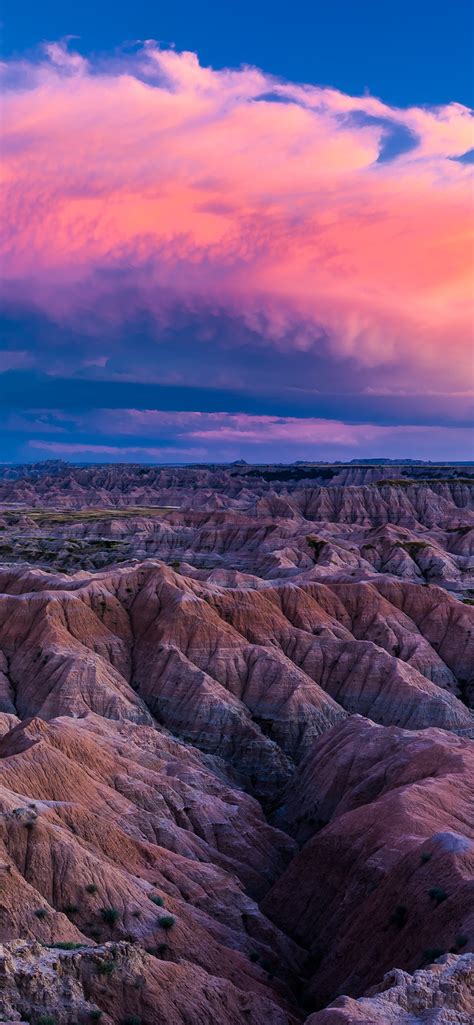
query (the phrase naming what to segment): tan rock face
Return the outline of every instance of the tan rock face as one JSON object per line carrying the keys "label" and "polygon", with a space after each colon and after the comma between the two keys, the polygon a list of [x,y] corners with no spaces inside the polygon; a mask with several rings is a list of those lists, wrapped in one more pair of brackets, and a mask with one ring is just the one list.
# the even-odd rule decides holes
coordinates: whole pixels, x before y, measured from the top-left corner
{"label": "tan rock face", "polygon": [[235,1025],[292,1025],[296,1019],[263,995],[248,995],[221,979],[213,978],[195,966],[170,963],[151,956],[127,943],[107,944],[93,948],[81,945],[75,950],[47,949],[37,943],[17,942],[0,947],[0,980],[3,1008],[13,1022],[21,1022],[21,1015],[28,1015],[28,1021],[52,1021],[65,1025],[73,1021],[99,1020],[107,1025],[139,1021],[146,1025],[164,1022],[170,1025],[186,1025],[190,1021],[201,1022],[205,1025],[220,1021]]}
{"label": "tan rock face", "polygon": [[306,1025],[387,1025],[471,1025],[474,1018],[474,958],[472,953],[460,956],[448,955],[426,969],[417,971],[413,976],[399,970],[394,970],[386,975],[382,983],[363,998],[355,1000],[345,996],[339,997],[328,1009],[312,1015],[306,1020]]}
{"label": "tan rock face", "polygon": [[388,468],[320,467],[313,481],[306,468],[228,469],[74,468],[52,465],[32,471],[0,470],[0,500],[27,504],[1,511],[0,642],[0,1018],[17,1022],[197,1025],[281,1025],[341,1023],[467,1025],[474,944],[474,723],[472,710],[474,614],[469,595],[472,507],[471,488],[452,467],[426,483],[414,467],[412,482]]}

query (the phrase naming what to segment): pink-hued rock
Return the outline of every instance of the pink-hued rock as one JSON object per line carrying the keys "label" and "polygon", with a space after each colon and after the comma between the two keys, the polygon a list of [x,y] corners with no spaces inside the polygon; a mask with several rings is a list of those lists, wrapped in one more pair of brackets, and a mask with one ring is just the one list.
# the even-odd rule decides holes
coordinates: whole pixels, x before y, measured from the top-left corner
{"label": "pink-hued rock", "polygon": [[[188,962],[246,992],[264,996],[275,1002],[275,1014],[302,962],[302,952],[261,913],[255,899],[264,893],[295,851],[292,840],[266,823],[257,802],[232,784],[223,765],[177,743],[155,729],[93,717],[81,719],[27,720],[0,740],[0,941],[19,936],[52,945],[66,942],[84,944],[126,939],[172,962]],[[271,966],[276,988],[269,990],[267,972],[250,955]],[[169,930],[160,920],[173,915]]]}
{"label": "pink-hued rock", "polygon": [[3,652],[3,710],[9,714],[52,718],[63,715],[81,716],[91,711],[111,719],[151,725],[155,719],[183,739],[232,763],[257,793],[271,795],[289,779],[293,766],[309,749],[314,738],[351,713],[359,713],[387,726],[392,723],[414,729],[432,726],[469,732],[474,724],[472,713],[455,697],[456,679],[446,661],[465,672],[471,643],[466,623],[473,611],[442,593],[436,605],[436,594],[417,587],[432,638],[437,615],[455,638],[450,647],[443,642],[444,663],[413,621],[418,611],[410,606],[410,614],[399,608],[401,584],[391,591],[393,603],[371,584],[279,584],[256,590],[220,587],[184,576],[154,561],[135,567],[111,569],[95,575],[80,573],[68,578],[19,569],[4,570],[3,587],[10,593],[0,596],[0,648]]}
{"label": "pink-hued rock", "polygon": [[345,466],[295,467],[73,467],[54,462],[30,468],[0,466],[0,708],[0,1019],[77,1025],[93,1019],[112,1025],[138,1020],[148,1025],[334,1025],[364,1022],[368,1025],[468,1025],[474,927],[474,705],[474,506],[471,468]]}
{"label": "pink-hued rock", "polygon": [[412,971],[432,952],[474,948],[474,743],[435,729],[412,732],[378,726],[356,716],[335,727],[316,742],[286,792],[275,820],[306,842],[261,904],[269,916],[298,943],[309,949],[313,967],[308,990],[321,1006],[342,991],[357,996],[393,965]]}

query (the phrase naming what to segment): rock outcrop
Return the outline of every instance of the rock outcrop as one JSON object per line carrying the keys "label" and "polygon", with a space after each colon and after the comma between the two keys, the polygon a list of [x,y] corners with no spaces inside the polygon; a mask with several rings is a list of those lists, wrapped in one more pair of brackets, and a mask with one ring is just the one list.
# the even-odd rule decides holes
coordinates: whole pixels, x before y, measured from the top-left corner
{"label": "rock outcrop", "polygon": [[343,996],[339,998],[325,1010],[310,1016],[304,1025],[396,1025],[470,1025],[474,1019],[474,955],[446,955],[433,965],[415,972],[413,976],[396,969],[387,974],[380,985],[372,990],[366,997],[356,1000]]}
{"label": "rock outcrop", "polygon": [[39,943],[17,942],[0,947],[0,996],[2,1013],[9,1015],[10,1022],[21,1023],[25,1015],[28,1022],[68,1025],[73,1022],[99,1021],[105,1025],[138,1025],[156,1025],[161,1022],[171,1025],[187,1025],[191,1021],[206,1025],[220,1022],[230,1025],[294,1025],[297,1019],[264,996],[245,994],[223,979],[213,978],[195,966],[178,964],[153,957],[127,943],[106,944],[92,948],[83,945],[67,950],[54,946],[45,949]]}

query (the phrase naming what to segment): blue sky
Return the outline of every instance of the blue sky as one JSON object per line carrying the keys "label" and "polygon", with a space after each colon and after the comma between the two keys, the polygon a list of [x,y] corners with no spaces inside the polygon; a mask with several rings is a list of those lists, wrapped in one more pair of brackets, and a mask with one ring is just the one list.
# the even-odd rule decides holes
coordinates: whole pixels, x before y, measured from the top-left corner
{"label": "blue sky", "polygon": [[321,2],[157,3],[19,3],[3,0],[1,41],[7,80],[6,137],[9,177],[0,342],[0,460],[9,461],[55,456],[80,460],[132,460],[353,458],[376,455],[472,459],[472,332],[467,269],[469,106],[473,103],[473,2]]}
{"label": "blue sky", "polygon": [[473,50],[474,6],[470,0],[372,0],[297,0],[292,4],[278,0],[220,0],[159,2],[84,1],[72,5],[59,0],[43,0],[39,3],[2,0],[2,49],[5,56],[31,48],[44,40],[55,40],[70,35],[78,36],[77,45],[85,51],[108,51],[128,40],[153,38],[163,44],[198,52],[202,62],[217,68],[249,63],[288,80],[333,86],[360,96],[366,89],[393,105],[445,103],[453,100],[472,106],[474,95]]}

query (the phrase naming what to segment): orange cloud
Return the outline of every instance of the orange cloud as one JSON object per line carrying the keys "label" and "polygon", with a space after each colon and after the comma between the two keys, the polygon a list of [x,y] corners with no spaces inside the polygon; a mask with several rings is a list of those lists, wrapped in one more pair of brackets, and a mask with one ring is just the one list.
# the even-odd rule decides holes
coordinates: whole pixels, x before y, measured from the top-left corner
{"label": "orange cloud", "polygon": [[[3,185],[5,230],[2,259],[7,285],[55,317],[74,318],[85,306],[93,316],[123,315],[122,282],[131,281],[140,303],[161,318],[168,302],[231,312],[279,347],[295,346],[310,351],[325,342],[337,359],[351,357],[364,366],[397,367],[397,386],[413,386],[413,379],[449,390],[464,387],[472,371],[472,213],[471,168],[457,160],[473,144],[470,112],[459,104],[433,109],[393,109],[374,97],[354,98],[330,89],[280,82],[253,68],[217,71],[200,66],[195,54],[161,50],[152,43],[131,55],[95,64],[52,43],[40,63],[19,62],[5,67],[6,89],[3,107]],[[409,142],[391,159],[383,159],[387,137],[399,133]]]}

